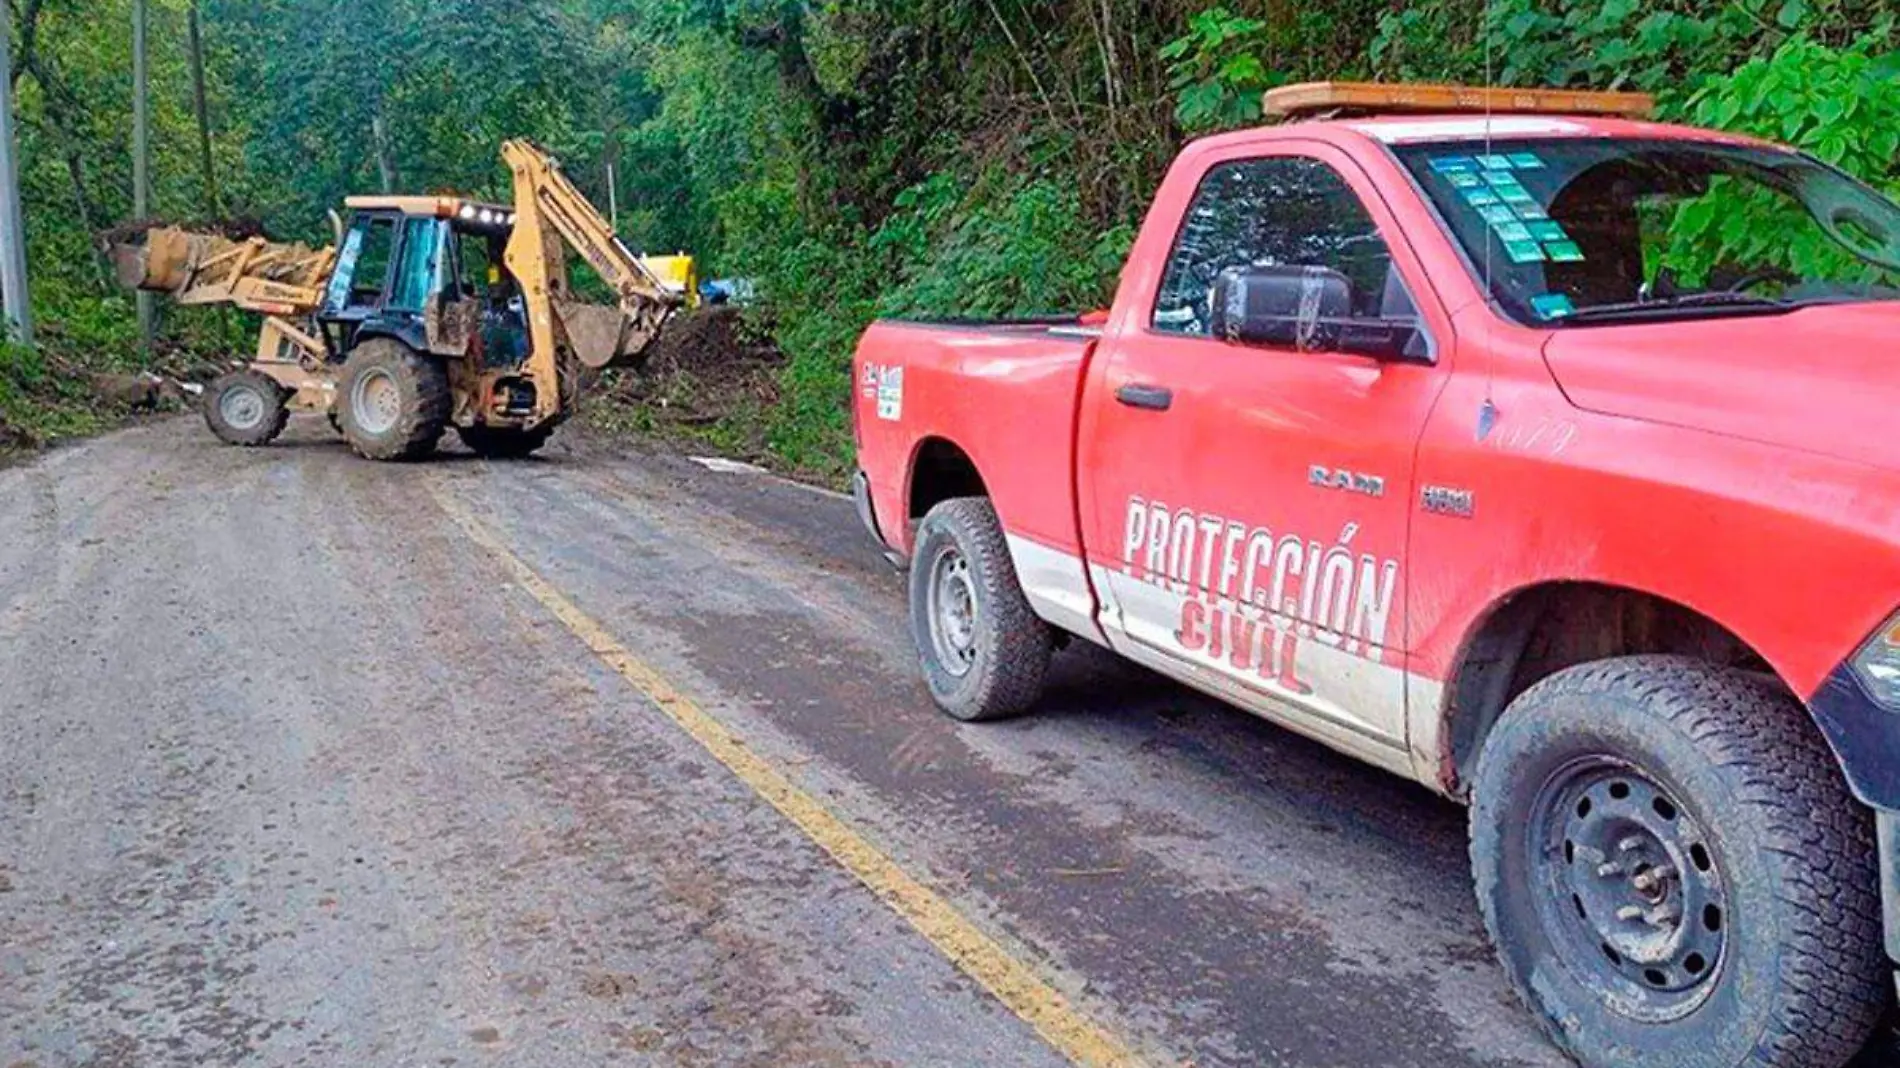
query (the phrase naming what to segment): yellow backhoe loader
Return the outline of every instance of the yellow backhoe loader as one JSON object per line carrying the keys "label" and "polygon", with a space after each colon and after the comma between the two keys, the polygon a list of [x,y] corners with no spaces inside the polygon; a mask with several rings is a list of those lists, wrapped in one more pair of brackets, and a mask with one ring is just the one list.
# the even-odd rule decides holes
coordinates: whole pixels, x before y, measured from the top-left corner
{"label": "yellow backhoe loader", "polygon": [[[541,446],[575,407],[582,370],[632,363],[653,342],[669,317],[694,298],[690,260],[645,261],[634,255],[546,153],[526,141],[509,141],[501,152],[514,177],[512,206],[433,196],[349,198],[350,220],[333,216],[338,244],[328,250],[157,228],[112,250],[120,280],[129,287],[164,293],[186,305],[227,304],[265,316],[253,362],[207,387],[204,416],[216,436],[235,445],[262,446],[281,434],[291,410],[324,413],[357,453],[374,460],[404,460],[427,456],[450,425],[477,454],[523,457]],[[613,305],[585,303],[569,285],[569,249],[586,262],[614,294]]]}

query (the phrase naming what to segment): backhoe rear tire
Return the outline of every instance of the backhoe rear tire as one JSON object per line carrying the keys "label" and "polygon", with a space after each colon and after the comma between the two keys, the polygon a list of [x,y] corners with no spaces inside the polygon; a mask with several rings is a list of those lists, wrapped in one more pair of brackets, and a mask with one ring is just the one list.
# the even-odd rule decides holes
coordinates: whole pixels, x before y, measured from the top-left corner
{"label": "backhoe rear tire", "polygon": [[381,338],[363,342],[350,356],[344,368],[338,404],[342,433],[354,451],[368,460],[403,461],[422,458],[433,452],[446,427],[452,405],[447,371],[439,360],[417,353],[399,342]]}
{"label": "backhoe rear tire", "polygon": [[215,380],[203,395],[203,413],[208,426],[219,439],[229,444],[245,447],[258,447],[269,443],[282,433],[288,422],[287,393],[273,378],[255,370],[245,370],[224,375]]}
{"label": "backhoe rear tire", "polygon": [[468,448],[481,457],[491,459],[520,459],[528,457],[546,444],[554,432],[553,427],[545,426],[529,430],[513,428],[481,426],[456,427],[459,437]]}

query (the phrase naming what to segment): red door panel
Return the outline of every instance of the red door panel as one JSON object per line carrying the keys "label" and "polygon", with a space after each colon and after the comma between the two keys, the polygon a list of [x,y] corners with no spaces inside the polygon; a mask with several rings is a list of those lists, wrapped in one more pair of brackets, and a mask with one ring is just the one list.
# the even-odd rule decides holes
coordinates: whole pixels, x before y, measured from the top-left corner
{"label": "red door panel", "polygon": [[[1206,337],[1190,311],[1200,279],[1182,267],[1192,255],[1220,255],[1231,223],[1210,222],[1205,233],[1188,232],[1164,256],[1179,262],[1134,299],[1164,303],[1155,320],[1123,322],[1105,338],[1093,366],[1080,441],[1083,541],[1104,602],[1104,624],[1119,649],[1140,660],[1161,658],[1236,698],[1303,712],[1329,733],[1346,732],[1402,756],[1405,739],[1404,639],[1405,563],[1415,446],[1446,374],[1430,363],[1382,362],[1360,355],[1242,346]],[[1275,219],[1288,214],[1286,193],[1332,197],[1335,213],[1358,201],[1387,244],[1396,246],[1390,219],[1350,160],[1331,148],[1303,143],[1209,159],[1201,195],[1186,209],[1190,232],[1224,183],[1268,183],[1264,210]],[[1364,239],[1320,233],[1322,247],[1348,249],[1354,271],[1363,269]],[[1262,160],[1298,162],[1293,186],[1275,185],[1290,168],[1234,172]],[[1280,259],[1305,254],[1303,241],[1268,239]],[[1410,260],[1393,254],[1402,273]]]}

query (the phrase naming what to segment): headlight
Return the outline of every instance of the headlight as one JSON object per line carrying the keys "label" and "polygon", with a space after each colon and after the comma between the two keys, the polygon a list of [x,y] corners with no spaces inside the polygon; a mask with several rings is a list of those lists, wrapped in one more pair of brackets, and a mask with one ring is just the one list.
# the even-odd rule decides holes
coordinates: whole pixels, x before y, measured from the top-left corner
{"label": "headlight", "polygon": [[1854,657],[1853,667],[1862,684],[1877,703],[1892,711],[1900,711],[1900,614],[1885,623]]}
{"label": "headlight", "polygon": [[474,221],[477,215],[477,209],[472,205],[464,205],[459,212],[459,216],[466,221]]}

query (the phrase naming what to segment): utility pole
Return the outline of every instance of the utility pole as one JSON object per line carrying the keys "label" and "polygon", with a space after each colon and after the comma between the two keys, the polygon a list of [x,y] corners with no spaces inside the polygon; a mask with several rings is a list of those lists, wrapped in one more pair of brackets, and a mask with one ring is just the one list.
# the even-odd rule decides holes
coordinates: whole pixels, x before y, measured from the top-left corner
{"label": "utility pole", "polygon": [[610,220],[612,228],[618,234],[619,222],[616,171],[615,164],[610,160],[606,165],[606,176],[608,187],[608,196],[610,208]]}
{"label": "utility pole", "polygon": [[206,206],[209,215],[214,218],[222,215],[222,206],[213,159],[212,135],[208,107],[203,40],[201,26],[200,6],[197,0],[191,0],[188,9],[188,28],[190,59],[193,82],[194,111],[199,133],[200,161]]}
{"label": "utility pole", "polygon": [[6,317],[17,340],[29,346],[32,342],[32,322],[26,269],[24,231],[18,181],[11,78],[11,14],[6,8],[0,8],[0,297]]}
{"label": "utility pole", "polygon": [[[134,120],[134,214],[139,222],[147,221],[150,212],[149,137],[149,75],[147,57],[147,0],[133,0]],[[140,290],[137,295],[137,310],[144,355],[150,356],[155,342],[155,306],[152,294]]]}

